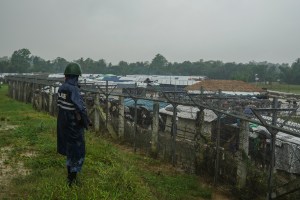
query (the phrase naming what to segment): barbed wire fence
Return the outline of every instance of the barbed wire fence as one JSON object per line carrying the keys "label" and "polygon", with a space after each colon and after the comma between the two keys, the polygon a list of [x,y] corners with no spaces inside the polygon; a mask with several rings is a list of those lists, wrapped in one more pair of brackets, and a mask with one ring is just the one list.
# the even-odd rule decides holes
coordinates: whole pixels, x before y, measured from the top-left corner
{"label": "barbed wire fence", "polygon": [[[299,197],[300,184],[297,178],[300,171],[300,138],[300,131],[298,123],[292,121],[291,118],[298,118],[297,112],[298,106],[279,107],[278,98],[274,97],[270,99],[257,99],[247,96],[227,96],[220,91],[213,93],[201,88],[198,94],[190,94],[179,88],[163,88],[150,86],[146,88],[140,88],[136,86],[129,88],[121,88],[114,85],[109,85],[108,81],[102,83],[81,83],[81,89],[88,109],[88,113],[93,122],[93,127],[96,132],[102,132],[109,135],[117,140],[128,143],[133,147],[134,151],[141,150],[154,157],[168,161],[174,166],[188,173],[194,173],[211,179],[215,186],[226,184],[243,199],[254,199],[265,195],[267,199]],[[37,76],[14,76],[4,77],[9,86],[9,96],[17,100],[32,104],[38,111],[45,111],[55,116],[57,114],[56,99],[58,88],[64,80],[60,79]],[[147,108],[144,104],[149,104]]]}

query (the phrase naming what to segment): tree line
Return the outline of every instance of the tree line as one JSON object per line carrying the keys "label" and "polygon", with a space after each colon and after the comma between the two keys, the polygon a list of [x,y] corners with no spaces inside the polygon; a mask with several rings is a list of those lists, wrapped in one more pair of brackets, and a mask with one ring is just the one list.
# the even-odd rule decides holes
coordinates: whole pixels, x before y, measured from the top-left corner
{"label": "tree line", "polygon": [[[107,63],[104,59],[94,60],[90,58],[82,58],[72,61],[80,64],[84,73],[108,74],[123,75],[137,74],[156,75],[193,75],[206,76],[212,79],[235,80],[241,80],[247,82],[254,82],[256,77],[261,82],[281,82],[291,84],[300,84],[300,58],[296,59],[291,65],[283,63],[284,64],[277,64],[266,62],[254,62],[242,63],[215,61],[211,60],[207,61],[201,60],[195,62],[185,61],[181,63],[175,62],[169,62],[162,54],[158,54],[150,61],[130,63],[121,60],[117,65],[112,65],[111,63]],[[0,73],[29,73],[33,72],[38,73],[62,73],[68,61],[60,56],[53,60],[46,60],[38,56],[35,56],[31,54],[30,50],[24,48],[14,51],[11,57],[4,57],[0,58]]]}

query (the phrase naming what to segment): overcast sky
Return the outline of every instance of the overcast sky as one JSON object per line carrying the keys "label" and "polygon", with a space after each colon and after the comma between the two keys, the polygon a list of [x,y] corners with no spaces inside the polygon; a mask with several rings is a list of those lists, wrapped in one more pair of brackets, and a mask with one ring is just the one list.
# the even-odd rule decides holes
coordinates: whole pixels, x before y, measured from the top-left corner
{"label": "overcast sky", "polygon": [[0,0],[0,56],[11,56],[14,51],[23,48],[28,48],[33,55],[39,56],[47,60],[62,57],[70,61],[80,58],[91,58],[95,60],[103,59],[116,65],[121,60],[129,62],[151,61],[157,53],[162,54],[169,62],[197,61],[201,59],[208,60],[221,60],[225,62],[233,62],[265,61],[276,63],[291,63],[300,57],[300,0]]}

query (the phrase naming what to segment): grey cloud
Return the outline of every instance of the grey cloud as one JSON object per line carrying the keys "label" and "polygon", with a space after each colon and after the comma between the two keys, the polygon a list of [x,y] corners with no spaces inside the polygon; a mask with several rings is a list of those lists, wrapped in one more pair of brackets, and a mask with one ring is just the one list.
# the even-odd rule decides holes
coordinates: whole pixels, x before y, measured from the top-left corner
{"label": "grey cloud", "polygon": [[131,62],[140,61],[150,61],[156,53],[161,53],[171,62],[181,62],[185,60],[196,61],[200,59],[208,59],[228,61],[244,62],[253,61],[286,62],[290,63],[300,56],[299,51],[300,41],[298,37],[300,33],[300,26],[298,25],[300,1],[296,0],[191,0],[90,0],[83,1],[79,0],[28,0],[24,1],[10,0],[0,0],[0,24],[1,28],[0,45],[0,56],[11,55],[13,51],[22,48],[28,48],[33,54],[38,55],[46,59],[53,59],[58,56],[71,60],[81,58],[79,57],[98,59],[103,58],[110,62],[116,63],[122,60]]}

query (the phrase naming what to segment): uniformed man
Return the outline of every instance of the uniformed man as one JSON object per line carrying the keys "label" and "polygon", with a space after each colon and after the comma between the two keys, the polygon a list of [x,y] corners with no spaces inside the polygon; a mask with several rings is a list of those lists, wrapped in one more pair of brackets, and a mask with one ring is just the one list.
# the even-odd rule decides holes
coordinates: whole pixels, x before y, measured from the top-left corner
{"label": "uniformed man", "polygon": [[90,124],[90,120],[89,120],[84,102],[79,90],[78,79],[82,73],[80,65],[76,63],[69,63],[66,67],[64,72],[65,78],[65,82],[59,87],[57,103],[59,111],[58,110],[57,127],[57,152],[63,155],[67,158],[66,164],[68,173],[67,179],[69,187],[76,181],[76,177],[77,173],[81,171],[85,156],[85,150],[84,129],[87,129]]}

